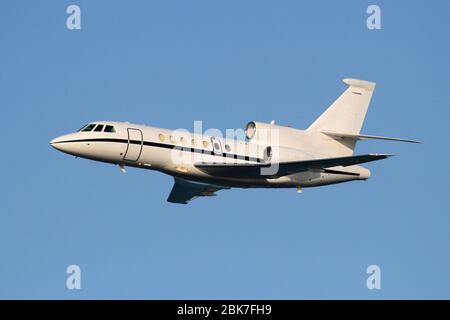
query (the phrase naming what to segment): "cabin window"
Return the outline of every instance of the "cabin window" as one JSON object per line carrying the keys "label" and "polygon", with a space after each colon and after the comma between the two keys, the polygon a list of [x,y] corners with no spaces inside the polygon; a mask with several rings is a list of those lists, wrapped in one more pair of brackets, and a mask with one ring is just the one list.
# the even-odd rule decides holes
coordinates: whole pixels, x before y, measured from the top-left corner
{"label": "cabin window", "polygon": [[215,142],[214,145],[214,149],[218,151],[220,151],[220,146],[218,142]]}
{"label": "cabin window", "polygon": [[115,133],[116,132],[114,127],[110,125],[106,125],[104,131],[105,132],[111,133]]}
{"label": "cabin window", "polygon": [[184,138],[182,137],[180,137],[179,140],[181,143],[182,144],[184,145]]}
{"label": "cabin window", "polygon": [[203,141],[203,145],[206,149],[209,145],[209,142],[205,140]]}
{"label": "cabin window", "polygon": [[100,124],[99,125],[98,124],[94,130],[96,132],[101,132],[103,129],[104,125]]}
{"label": "cabin window", "polygon": [[164,135],[160,133],[158,136],[160,141],[163,142],[165,141],[165,136]]}
{"label": "cabin window", "polygon": [[193,138],[191,142],[192,146],[195,146],[196,144],[195,138],[194,140]]}
{"label": "cabin window", "polygon": [[175,143],[176,143],[176,141],[174,137],[173,136],[169,136],[169,138],[170,142]]}
{"label": "cabin window", "polygon": [[80,131],[87,132],[92,131],[92,129],[97,125],[95,124],[90,124],[86,126]]}
{"label": "cabin window", "polygon": [[230,146],[227,144],[225,144],[225,148],[227,152],[230,152],[231,150]]}

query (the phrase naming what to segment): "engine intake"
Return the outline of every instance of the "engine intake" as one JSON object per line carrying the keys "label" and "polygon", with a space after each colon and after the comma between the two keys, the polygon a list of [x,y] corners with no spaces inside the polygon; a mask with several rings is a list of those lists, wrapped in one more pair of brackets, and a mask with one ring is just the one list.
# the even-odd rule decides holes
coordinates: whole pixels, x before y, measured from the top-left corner
{"label": "engine intake", "polygon": [[245,131],[246,135],[246,138],[249,140],[262,142],[266,142],[271,140],[272,136],[272,132],[275,127],[277,127],[272,124],[252,121],[248,123],[247,123]]}

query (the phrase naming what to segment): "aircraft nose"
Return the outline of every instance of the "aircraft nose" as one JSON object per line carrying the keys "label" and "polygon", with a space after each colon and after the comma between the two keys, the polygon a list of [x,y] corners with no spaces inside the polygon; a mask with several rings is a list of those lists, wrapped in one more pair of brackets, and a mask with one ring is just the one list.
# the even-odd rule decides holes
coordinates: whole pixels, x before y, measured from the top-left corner
{"label": "aircraft nose", "polygon": [[58,137],[53,139],[48,143],[52,146],[52,147],[58,150],[61,150],[61,145],[57,145],[59,144],[64,140],[60,138],[62,137]]}
{"label": "aircraft nose", "polygon": [[57,150],[63,152],[70,153],[71,150],[72,152],[71,142],[74,138],[72,133],[67,135],[60,136],[56,138],[55,138],[49,142],[50,145]]}
{"label": "aircraft nose", "polygon": [[84,145],[81,141],[78,133],[72,133],[65,135],[61,136],[54,139],[49,142],[50,145],[57,150],[68,154],[77,156],[81,156],[85,153],[86,149],[86,143]]}
{"label": "aircraft nose", "polygon": [[58,137],[53,139],[49,142],[50,146],[51,144],[52,146],[60,141],[60,138]]}

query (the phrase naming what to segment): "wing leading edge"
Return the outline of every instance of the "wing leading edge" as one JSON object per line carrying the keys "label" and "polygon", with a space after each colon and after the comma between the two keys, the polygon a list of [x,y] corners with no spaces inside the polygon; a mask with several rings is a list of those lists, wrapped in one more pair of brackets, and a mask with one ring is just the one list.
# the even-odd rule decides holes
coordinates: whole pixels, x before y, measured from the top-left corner
{"label": "wing leading edge", "polygon": [[317,159],[289,162],[284,162],[276,164],[272,164],[268,163],[264,164],[229,164],[207,163],[200,163],[194,164],[197,168],[211,175],[232,177],[247,178],[274,178],[305,171],[324,169],[339,166],[349,166],[384,159],[389,157],[392,155],[384,154],[366,154],[364,155],[348,156],[344,157]]}

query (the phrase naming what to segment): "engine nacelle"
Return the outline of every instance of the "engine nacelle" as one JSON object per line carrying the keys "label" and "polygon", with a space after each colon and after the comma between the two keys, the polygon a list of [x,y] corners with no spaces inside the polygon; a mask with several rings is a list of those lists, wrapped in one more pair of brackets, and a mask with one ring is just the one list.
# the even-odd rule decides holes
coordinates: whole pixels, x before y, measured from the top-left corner
{"label": "engine nacelle", "polygon": [[276,138],[272,131],[279,126],[276,126],[272,124],[260,122],[250,121],[246,126],[245,132],[246,134],[246,138],[249,140],[256,142],[256,141],[261,142],[268,142],[272,140],[272,138]]}
{"label": "engine nacelle", "polygon": [[284,126],[275,125],[274,123],[267,123],[252,121],[246,125],[245,133],[246,137],[253,146],[257,145],[257,153],[265,162],[276,161],[280,158],[284,159],[285,161],[311,158],[312,157],[299,149],[299,141],[303,139],[304,131]]}
{"label": "engine nacelle", "polygon": [[285,126],[277,125],[273,123],[265,123],[261,122],[251,121],[246,126],[245,132],[247,139],[253,142],[260,142],[271,141],[274,143],[280,141],[282,145],[295,146],[297,141],[296,141],[299,137],[304,136],[305,131]]}

